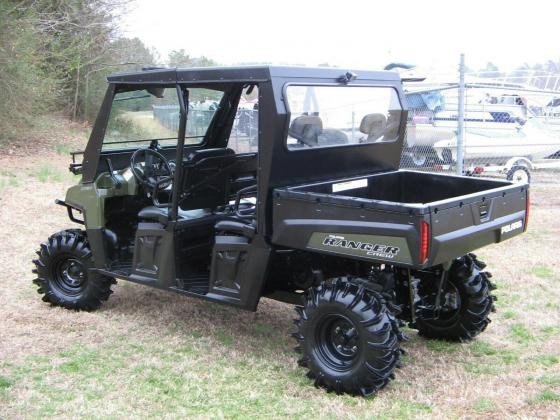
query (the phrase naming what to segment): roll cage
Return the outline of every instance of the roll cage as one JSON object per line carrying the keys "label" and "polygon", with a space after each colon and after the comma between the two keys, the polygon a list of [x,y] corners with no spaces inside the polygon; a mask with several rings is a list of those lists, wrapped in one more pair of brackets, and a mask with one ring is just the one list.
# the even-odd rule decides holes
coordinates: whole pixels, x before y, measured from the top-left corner
{"label": "roll cage", "polygon": [[[258,85],[259,93],[258,174],[257,178],[258,230],[266,235],[271,233],[271,209],[269,205],[272,190],[277,187],[332,178],[343,178],[368,173],[398,169],[406,122],[406,108],[399,77],[396,73],[364,71],[345,72],[339,69],[259,66],[252,67],[173,69],[155,69],[138,72],[112,75],[108,77],[109,85],[83,157],[83,183],[92,183],[98,174],[109,169],[103,162],[109,154],[115,169],[123,168],[128,164],[130,151],[114,150],[107,154],[101,149],[114,96],[118,92],[140,89],[147,86],[175,87],[179,99],[180,113],[177,147],[165,147],[164,152],[169,157],[176,155],[178,162],[188,148],[202,148],[225,147],[243,86]],[[335,86],[382,86],[395,88],[403,109],[397,141],[390,143],[370,144],[290,152],[286,145],[286,141],[290,120],[285,100],[285,88],[291,84],[330,85]],[[223,89],[225,93],[201,144],[196,146],[185,145],[185,130],[188,117],[188,94],[189,88]],[[178,196],[174,193],[171,215],[177,215]],[[179,185],[182,174],[180,168],[175,174],[175,185]],[[348,73],[356,77],[347,78]]]}

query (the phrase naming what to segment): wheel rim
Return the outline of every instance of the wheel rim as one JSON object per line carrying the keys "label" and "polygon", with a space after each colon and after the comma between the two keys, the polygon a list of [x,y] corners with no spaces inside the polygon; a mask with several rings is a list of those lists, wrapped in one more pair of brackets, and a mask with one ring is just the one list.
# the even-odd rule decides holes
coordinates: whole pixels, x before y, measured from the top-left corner
{"label": "wheel rim", "polygon": [[68,295],[77,295],[82,291],[87,280],[86,270],[84,264],[78,259],[70,257],[64,257],[54,264],[53,271],[53,276],[54,284],[64,293]]}
{"label": "wheel rim", "polygon": [[514,171],[512,176],[512,180],[515,182],[528,182],[528,175],[526,171],[522,169],[517,169],[519,170]]}
{"label": "wheel rim", "polygon": [[327,365],[333,369],[340,371],[346,371],[351,369],[355,364],[360,352],[359,334],[355,324],[346,316],[339,314],[329,314],[321,320],[316,331],[316,338],[318,355]]}

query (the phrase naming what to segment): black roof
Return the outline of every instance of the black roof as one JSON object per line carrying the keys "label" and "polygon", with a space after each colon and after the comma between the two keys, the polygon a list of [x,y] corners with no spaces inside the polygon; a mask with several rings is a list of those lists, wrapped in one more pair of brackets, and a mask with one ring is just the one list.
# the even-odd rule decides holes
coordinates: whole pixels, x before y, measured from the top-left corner
{"label": "black roof", "polygon": [[270,80],[274,78],[307,78],[336,80],[350,71],[357,76],[356,80],[396,81],[400,79],[399,75],[392,71],[381,71],[353,70],[340,68],[322,67],[263,66],[242,66],[240,67],[209,67],[187,68],[165,68],[149,69],[141,71],[114,74],[107,77],[108,83],[147,84],[163,84],[181,82],[260,82]]}

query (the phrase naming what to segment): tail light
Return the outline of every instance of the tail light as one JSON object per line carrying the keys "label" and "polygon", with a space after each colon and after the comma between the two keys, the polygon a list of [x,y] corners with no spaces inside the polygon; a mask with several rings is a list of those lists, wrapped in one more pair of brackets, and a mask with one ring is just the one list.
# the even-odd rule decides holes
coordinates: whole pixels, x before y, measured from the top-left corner
{"label": "tail light", "polygon": [[524,225],[524,231],[526,231],[528,227],[529,218],[530,214],[530,194],[529,190],[527,190],[526,205],[526,209]]}
{"label": "tail light", "polygon": [[429,246],[429,224],[424,221],[421,222],[420,237],[420,253],[419,251],[420,259],[420,264],[424,264],[428,258]]}

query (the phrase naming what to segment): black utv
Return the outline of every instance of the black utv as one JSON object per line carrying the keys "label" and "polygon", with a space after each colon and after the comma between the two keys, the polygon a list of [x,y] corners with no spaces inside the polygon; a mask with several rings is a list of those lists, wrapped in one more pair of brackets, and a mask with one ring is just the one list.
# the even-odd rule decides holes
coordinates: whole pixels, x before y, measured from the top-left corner
{"label": "black utv", "polygon": [[[262,296],[298,305],[295,337],[300,362],[317,385],[339,393],[370,395],[388,383],[400,358],[401,327],[405,322],[425,337],[453,340],[469,340],[487,327],[493,304],[491,276],[472,250],[508,239],[526,230],[529,201],[528,185],[495,180],[398,170],[408,117],[400,79],[395,72],[348,71],[329,68],[266,67],[158,69],[110,76],[108,88],[81,162],[70,164],[71,171],[82,176],[81,182],[68,190],[65,200],[56,202],[66,208],[71,221],[84,226],[56,233],[40,246],[35,272],[43,301],[73,309],[94,310],[109,297],[115,278],[255,311]],[[251,120],[251,130],[239,129],[241,113]],[[250,98],[254,103],[250,109],[240,107]]]}

